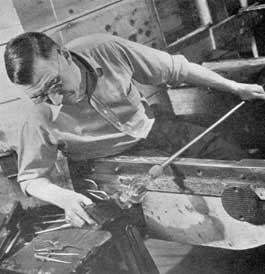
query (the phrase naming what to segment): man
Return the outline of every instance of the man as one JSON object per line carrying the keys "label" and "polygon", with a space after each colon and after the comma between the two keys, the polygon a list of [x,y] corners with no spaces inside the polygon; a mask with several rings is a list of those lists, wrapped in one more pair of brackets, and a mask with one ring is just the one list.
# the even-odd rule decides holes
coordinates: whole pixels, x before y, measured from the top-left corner
{"label": "man", "polygon": [[[5,52],[5,62],[7,74],[12,82],[21,88],[35,104],[30,111],[21,130],[21,136],[18,151],[18,181],[25,193],[54,204],[64,209],[66,216],[73,225],[82,226],[84,222],[93,223],[92,219],[86,215],[83,206],[91,203],[90,199],[80,194],[59,187],[53,184],[48,176],[55,162],[58,148],[72,161],[95,158],[118,154],[133,148],[138,149],[154,146],[158,149],[164,149],[170,155],[203,130],[199,127],[182,124],[174,124],[173,120],[156,123],[151,109],[136,87],[134,81],[144,84],[157,86],[162,85],[175,86],[183,82],[195,85],[213,88],[238,95],[244,100],[255,99],[265,99],[264,89],[260,85],[239,83],[227,79],[199,65],[189,62],[181,55],[172,56],[167,53],[144,46],[118,37],[101,34],[87,36],[73,41],[64,49],[44,34],[31,32],[17,36],[8,43]],[[187,152],[185,156],[231,159],[244,157],[244,153],[221,140],[211,133],[205,140]],[[174,133],[176,138],[171,139]]]}

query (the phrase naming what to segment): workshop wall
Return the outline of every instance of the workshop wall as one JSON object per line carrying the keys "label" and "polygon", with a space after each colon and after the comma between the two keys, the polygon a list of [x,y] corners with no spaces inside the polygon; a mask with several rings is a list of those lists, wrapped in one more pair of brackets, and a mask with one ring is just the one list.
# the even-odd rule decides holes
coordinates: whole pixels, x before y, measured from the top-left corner
{"label": "workshop wall", "polygon": [[200,24],[200,20],[199,16],[198,11],[195,5],[195,1],[179,0],[181,1],[169,0],[156,0],[155,3],[161,26],[163,32],[165,37],[166,43],[169,44],[177,40],[187,34],[195,30]]}

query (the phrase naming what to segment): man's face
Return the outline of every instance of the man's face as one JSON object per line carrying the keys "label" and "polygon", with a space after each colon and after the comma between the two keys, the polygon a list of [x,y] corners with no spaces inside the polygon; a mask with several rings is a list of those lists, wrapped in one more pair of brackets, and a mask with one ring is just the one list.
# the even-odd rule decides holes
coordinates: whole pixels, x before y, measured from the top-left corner
{"label": "man's face", "polygon": [[81,79],[81,73],[79,68],[73,61],[69,52],[67,51],[55,50],[53,56],[48,60],[36,57],[34,63],[33,84],[25,88],[25,92],[31,99],[35,103],[40,103],[49,100],[56,105],[64,104],[69,105],[78,103],[80,99],[79,95]]}

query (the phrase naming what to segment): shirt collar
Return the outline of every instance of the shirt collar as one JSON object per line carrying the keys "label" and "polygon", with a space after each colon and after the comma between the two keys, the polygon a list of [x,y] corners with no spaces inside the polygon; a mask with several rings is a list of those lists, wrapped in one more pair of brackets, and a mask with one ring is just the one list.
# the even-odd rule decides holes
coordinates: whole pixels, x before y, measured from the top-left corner
{"label": "shirt collar", "polygon": [[49,105],[51,110],[52,116],[52,122],[55,122],[58,117],[59,114],[63,106],[62,104],[60,105]]}
{"label": "shirt collar", "polygon": [[91,55],[87,54],[85,55],[81,53],[77,53],[73,51],[71,51],[72,54],[76,56],[81,63],[83,63],[83,64],[88,70],[92,68],[93,72],[95,73],[97,77],[101,77],[103,74],[103,70],[102,68]]}

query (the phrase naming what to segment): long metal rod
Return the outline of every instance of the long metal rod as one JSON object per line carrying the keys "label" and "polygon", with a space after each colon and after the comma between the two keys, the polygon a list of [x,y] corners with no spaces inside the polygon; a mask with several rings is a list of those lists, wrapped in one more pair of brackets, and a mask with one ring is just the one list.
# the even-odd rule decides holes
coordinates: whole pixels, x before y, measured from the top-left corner
{"label": "long metal rod", "polygon": [[223,116],[208,128],[195,138],[182,148],[179,150],[165,161],[160,165],[156,165],[152,167],[149,171],[149,174],[154,178],[158,177],[162,173],[163,169],[164,168],[168,165],[174,160],[181,154],[185,151],[195,143],[205,136],[208,133],[221,123],[231,115],[238,109],[245,104],[245,101],[242,101]]}
{"label": "long metal rod", "polygon": [[39,231],[35,232],[35,235],[41,234],[53,231],[61,230],[63,229],[72,227],[72,225],[68,223],[66,224],[64,224],[57,227],[54,227]]}
{"label": "long metal rod", "polygon": [[171,162],[177,157],[185,151],[191,146],[198,141],[208,133],[212,130],[218,125],[226,119],[232,114],[246,102],[244,101],[242,101],[227,113],[223,116],[217,121],[203,132],[186,145],[173,155],[163,163],[162,164],[163,167],[167,166],[167,165]]}

